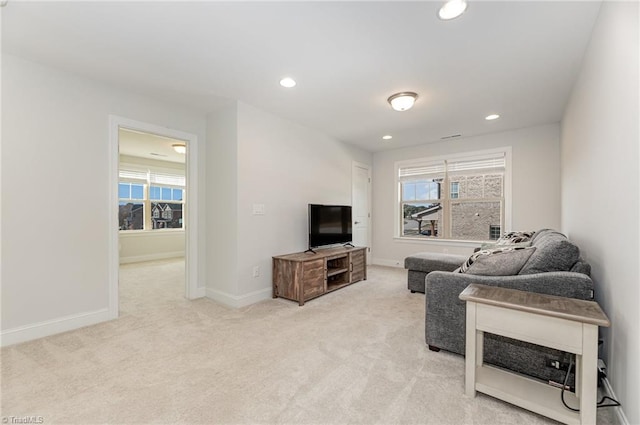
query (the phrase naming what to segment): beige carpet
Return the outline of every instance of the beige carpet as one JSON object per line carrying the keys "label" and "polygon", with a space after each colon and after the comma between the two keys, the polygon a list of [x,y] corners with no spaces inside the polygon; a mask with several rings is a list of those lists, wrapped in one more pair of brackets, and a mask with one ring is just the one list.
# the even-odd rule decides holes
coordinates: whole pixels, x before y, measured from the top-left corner
{"label": "beige carpet", "polygon": [[[307,303],[304,307],[283,299],[269,300],[239,310],[230,309],[207,299],[184,301],[184,264],[180,259],[123,266],[121,270],[121,317],[114,321],[2,349],[2,417],[42,416],[45,424],[141,423],[298,424],[543,424],[555,422],[481,394],[473,399],[464,396],[464,359],[459,356],[429,352],[424,343],[424,294],[411,294],[406,288],[405,270],[370,266],[369,279]],[[599,409],[599,423],[610,423],[611,415]]]}

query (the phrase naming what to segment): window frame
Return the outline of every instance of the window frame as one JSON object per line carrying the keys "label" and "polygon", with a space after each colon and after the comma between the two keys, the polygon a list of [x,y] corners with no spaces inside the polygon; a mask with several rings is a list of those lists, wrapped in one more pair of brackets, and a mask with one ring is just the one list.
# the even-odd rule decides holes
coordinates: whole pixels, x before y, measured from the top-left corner
{"label": "window frame", "polygon": [[[399,175],[400,169],[413,166],[448,161],[471,160],[492,155],[503,154],[505,159],[505,166],[503,176],[504,220],[504,231],[508,231],[512,226],[512,149],[510,145],[497,148],[429,157],[425,157],[395,162],[394,167],[395,198],[394,209],[394,241],[399,242],[426,244],[446,244],[452,246],[473,246],[485,240],[471,240],[430,237],[406,236],[402,235],[402,222],[404,218],[401,212],[401,205],[405,203],[418,203],[423,201],[402,201],[401,179]],[[469,202],[475,200],[471,198],[451,198],[450,176],[445,175],[440,201],[444,211],[449,211],[450,205],[444,206],[445,201],[448,204],[452,201],[459,202]],[[446,236],[450,231],[449,214],[443,214],[443,222],[438,224],[439,229],[446,229]],[[434,203],[437,201],[428,201]]]}

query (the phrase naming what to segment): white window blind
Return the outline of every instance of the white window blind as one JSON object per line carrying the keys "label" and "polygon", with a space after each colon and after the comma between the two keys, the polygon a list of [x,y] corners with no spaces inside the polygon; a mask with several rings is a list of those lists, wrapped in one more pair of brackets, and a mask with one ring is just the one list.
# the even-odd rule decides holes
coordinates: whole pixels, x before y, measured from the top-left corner
{"label": "white window blind", "polygon": [[124,182],[133,183],[141,183],[143,184],[147,182],[148,175],[147,171],[134,170],[130,169],[122,169],[122,167],[119,171],[119,177],[120,181]]}
{"label": "white window blind", "polygon": [[480,158],[476,157],[471,159],[448,160],[446,166],[448,175],[455,175],[484,174],[493,173],[500,173],[505,172],[506,160],[503,152],[498,154]]}
{"label": "white window blind", "polygon": [[151,184],[166,186],[172,186],[180,188],[184,188],[186,181],[185,176],[170,174],[150,172],[149,180]]}
{"label": "white window blind", "polygon": [[400,181],[406,181],[430,179],[443,178],[445,170],[445,162],[438,162],[436,163],[428,163],[424,164],[407,166],[399,168],[399,175]]}
{"label": "white window blind", "polygon": [[121,182],[144,184],[147,183],[162,186],[168,186],[185,189],[186,184],[186,179],[184,175],[176,173],[139,168],[135,166],[130,166],[124,165],[119,170],[119,178]]}

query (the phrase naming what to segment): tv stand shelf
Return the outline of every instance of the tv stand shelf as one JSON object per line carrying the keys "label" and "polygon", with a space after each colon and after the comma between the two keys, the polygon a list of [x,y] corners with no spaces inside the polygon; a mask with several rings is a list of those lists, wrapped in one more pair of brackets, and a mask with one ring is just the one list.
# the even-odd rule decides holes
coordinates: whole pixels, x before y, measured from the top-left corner
{"label": "tv stand shelf", "polygon": [[347,268],[343,268],[345,269],[328,269],[327,272],[327,277],[330,277],[336,275],[342,274],[347,272],[350,270]]}
{"label": "tv stand shelf", "polygon": [[319,249],[313,253],[308,251],[273,257],[273,298],[279,297],[296,301],[302,306],[308,300],[336,290],[361,280],[366,280],[366,268],[365,253],[366,247],[340,247],[334,248]]}

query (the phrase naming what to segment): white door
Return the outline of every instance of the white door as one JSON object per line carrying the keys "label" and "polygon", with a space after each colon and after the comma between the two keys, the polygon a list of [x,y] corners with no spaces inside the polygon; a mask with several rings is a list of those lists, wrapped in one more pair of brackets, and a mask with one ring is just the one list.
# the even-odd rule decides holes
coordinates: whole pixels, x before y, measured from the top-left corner
{"label": "white door", "polygon": [[[352,220],[353,242],[354,246],[366,247],[370,247],[370,207],[371,169],[369,165],[353,162],[352,169]],[[367,251],[367,263],[369,263],[369,248]]]}

